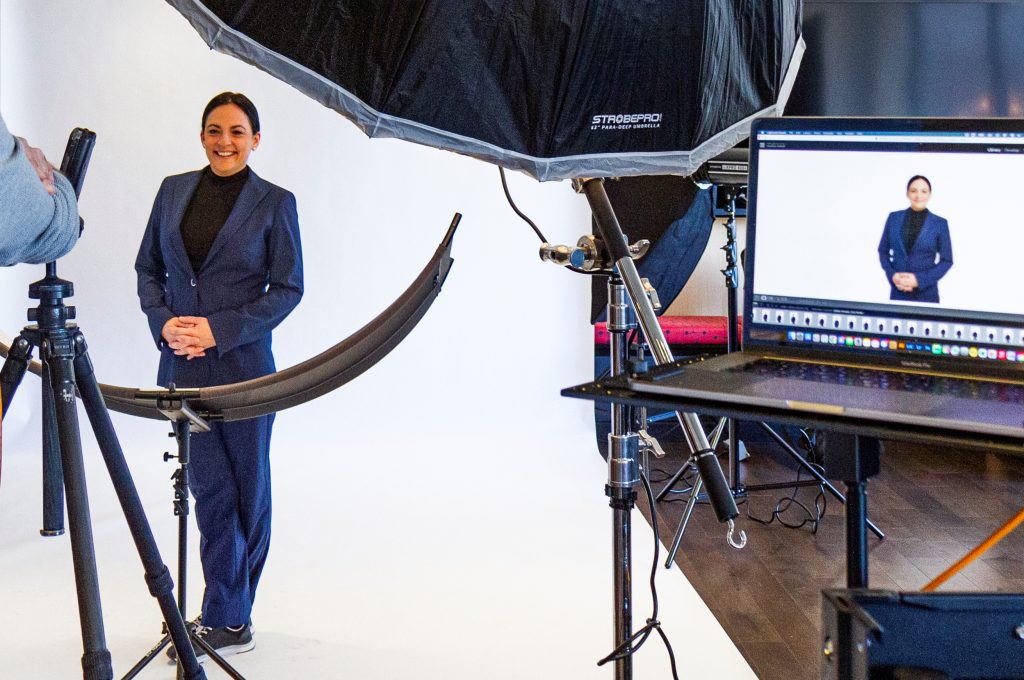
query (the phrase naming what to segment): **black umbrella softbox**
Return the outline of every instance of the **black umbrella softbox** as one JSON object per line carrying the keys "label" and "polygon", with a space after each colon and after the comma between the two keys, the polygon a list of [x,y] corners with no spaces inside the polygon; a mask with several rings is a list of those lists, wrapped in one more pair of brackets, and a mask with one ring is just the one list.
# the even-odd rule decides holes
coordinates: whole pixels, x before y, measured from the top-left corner
{"label": "black umbrella softbox", "polygon": [[544,179],[693,173],[703,162],[747,137],[751,117],[780,114],[802,53],[799,0],[711,0],[707,2],[637,2],[633,0],[495,0],[472,2],[461,0],[167,0],[186,17],[211,47],[256,65],[352,120],[369,136],[395,137],[470,155]]}

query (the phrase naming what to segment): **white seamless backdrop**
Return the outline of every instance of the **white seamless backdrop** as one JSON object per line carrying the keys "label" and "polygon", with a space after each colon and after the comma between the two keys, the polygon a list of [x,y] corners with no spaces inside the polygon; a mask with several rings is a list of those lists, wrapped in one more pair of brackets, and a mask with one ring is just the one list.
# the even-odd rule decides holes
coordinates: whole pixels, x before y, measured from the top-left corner
{"label": "white seamless backdrop", "polygon": [[[250,161],[258,174],[296,193],[304,247],[307,292],[301,304],[273,335],[279,367],[294,364],[348,336],[382,310],[407,286],[434,250],[455,211],[465,215],[454,245],[455,264],[440,298],[411,336],[372,370],[328,396],[278,414],[272,449],[275,494],[274,541],[254,615],[257,651],[232,659],[247,678],[601,678],[612,674],[594,663],[611,648],[611,512],[602,491],[606,473],[594,446],[590,405],[559,397],[558,390],[593,376],[587,280],[538,261],[534,233],[505,205],[496,168],[471,159],[394,140],[367,140],[353,125],[278,81],[236,60],[209,51],[183,18],[159,0],[4,0],[0,8],[0,106],[10,128],[59,160],[70,129],[84,125],[99,134],[80,204],[87,228],[78,248],[60,263],[59,273],[75,282],[74,303],[101,381],[114,384],[152,386],[157,356],[135,297],[134,255],[161,178],[205,164],[198,136],[202,107],[222,90],[245,91],[259,107],[264,139]],[[27,377],[4,424],[4,484],[0,491],[0,678],[65,678],[78,676],[81,647],[67,539],[39,539],[38,380]],[[139,562],[87,427],[85,445],[107,634],[118,677],[159,637],[158,607],[146,591]],[[695,677],[752,678],[751,671],[685,580],[675,571],[660,574],[661,616],[684,668]],[[171,512],[171,471],[159,454],[169,447],[167,424],[115,415],[114,421],[165,561],[176,574],[176,520]],[[565,183],[541,184],[519,175],[510,177],[512,194],[555,242],[572,242],[590,227],[586,201]],[[12,335],[24,325],[27,284],[41,275],[42,267],[20,266],[0,271],[0,328]],[[635,541],[638,626],[644,617],[651,538],[638,514]],[[667,659],[653,640],[637,660],[637,677],[668,677]],[[197,614],[201,583],[194,528],[190,545],[189,614]],[[157,662],[141,678],[172,678],[173,668]]]}

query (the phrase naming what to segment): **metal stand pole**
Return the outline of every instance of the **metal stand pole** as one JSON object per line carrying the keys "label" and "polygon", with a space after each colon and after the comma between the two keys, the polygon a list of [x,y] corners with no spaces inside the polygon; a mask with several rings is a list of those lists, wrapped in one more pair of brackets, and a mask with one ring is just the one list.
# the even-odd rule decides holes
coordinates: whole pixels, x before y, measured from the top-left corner
{"label": "metal stand pole", "polygon": [[[739,276],[736,233],[736,202],[742,190],[731,187],[725,188],[727,205],[726,242],[722,249],[726,257],[726,268],[720,272],[725,276],[727,291],[727,352],[732,353],[740,350],[738,322],[738,298]],[[734,495],[743,492],[742,472],[739,456],[738,428],[735,419],[727,418],[727,427],[730,487]]]}
{"label": "metal stand pole", "polygon": [[[631,564],[631,514],[637,495],[634,487],[639,481],[639,436],[631,430],[629,408],[614,402],[611,406],[611,430],[608,436],[608,483],[605,490],[613,510],[614,600],[613,640],[616,648],[630,639],[632,635]],[[628,344],[627,333],[637,326],[625,298],[625,289],[621,279],[614,274],[608,278],[607,324],[612,376],[625,373],[628,356]],[[623,650],[625,656],[615,660],[615,680],[629,680],[632,676],[632,658],[627,647]]]}
{"label": "metal stand pole", "polygon": [[[847,500],[845,496],[786,441],[767,424],[763,422],[759,424],[764,431],[799,465],[813,477],[816,482],[826,490],[842,504],[846,504]],[[881,540],[885,540],[885,534],[872,522],[865,516],[865,526]],[[751,487],[760,490],[775,488],[792,488],[793,483],[778,483],[776,484],[762,484]]]}

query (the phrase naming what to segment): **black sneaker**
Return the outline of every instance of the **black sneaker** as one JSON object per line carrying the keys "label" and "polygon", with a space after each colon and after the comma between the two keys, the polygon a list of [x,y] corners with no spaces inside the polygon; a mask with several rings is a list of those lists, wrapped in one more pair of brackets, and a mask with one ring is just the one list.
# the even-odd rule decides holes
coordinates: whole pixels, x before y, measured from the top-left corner
{"label": "black sneaker", "polygon": [[[195,626],[195,634],[214,650],[217,654],[223,657],[246,652],[252,650],[255,646],[251,621],[238,629],[228,627],[212,628],[199,625]],[[209,658],[204,648],[198,644],[194,644],[197,660],[203,662]],[[168,650],[167,655],[174,662],[178,661],[176,651],[172,645]]]}

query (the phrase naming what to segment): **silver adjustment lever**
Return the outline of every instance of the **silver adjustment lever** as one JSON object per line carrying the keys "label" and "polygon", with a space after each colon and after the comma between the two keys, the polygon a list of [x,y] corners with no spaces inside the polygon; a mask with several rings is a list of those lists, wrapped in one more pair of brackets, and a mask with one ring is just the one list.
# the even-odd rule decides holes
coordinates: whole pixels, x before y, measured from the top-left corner
{"label": "silver adjustment lever", "polygon": [[650,247],[651,243],[648,239],[642,239],[628,246],[628,250],[633,260],[638,260],[644,257],[647,253]]}
{"label": "silver adjustment lever", "polygon": [[640,447],[643,452],[653,453],[658,458],[664,458],[666,454],[659,441],[645,429],[640,429],[638,433],[640,440]]}

